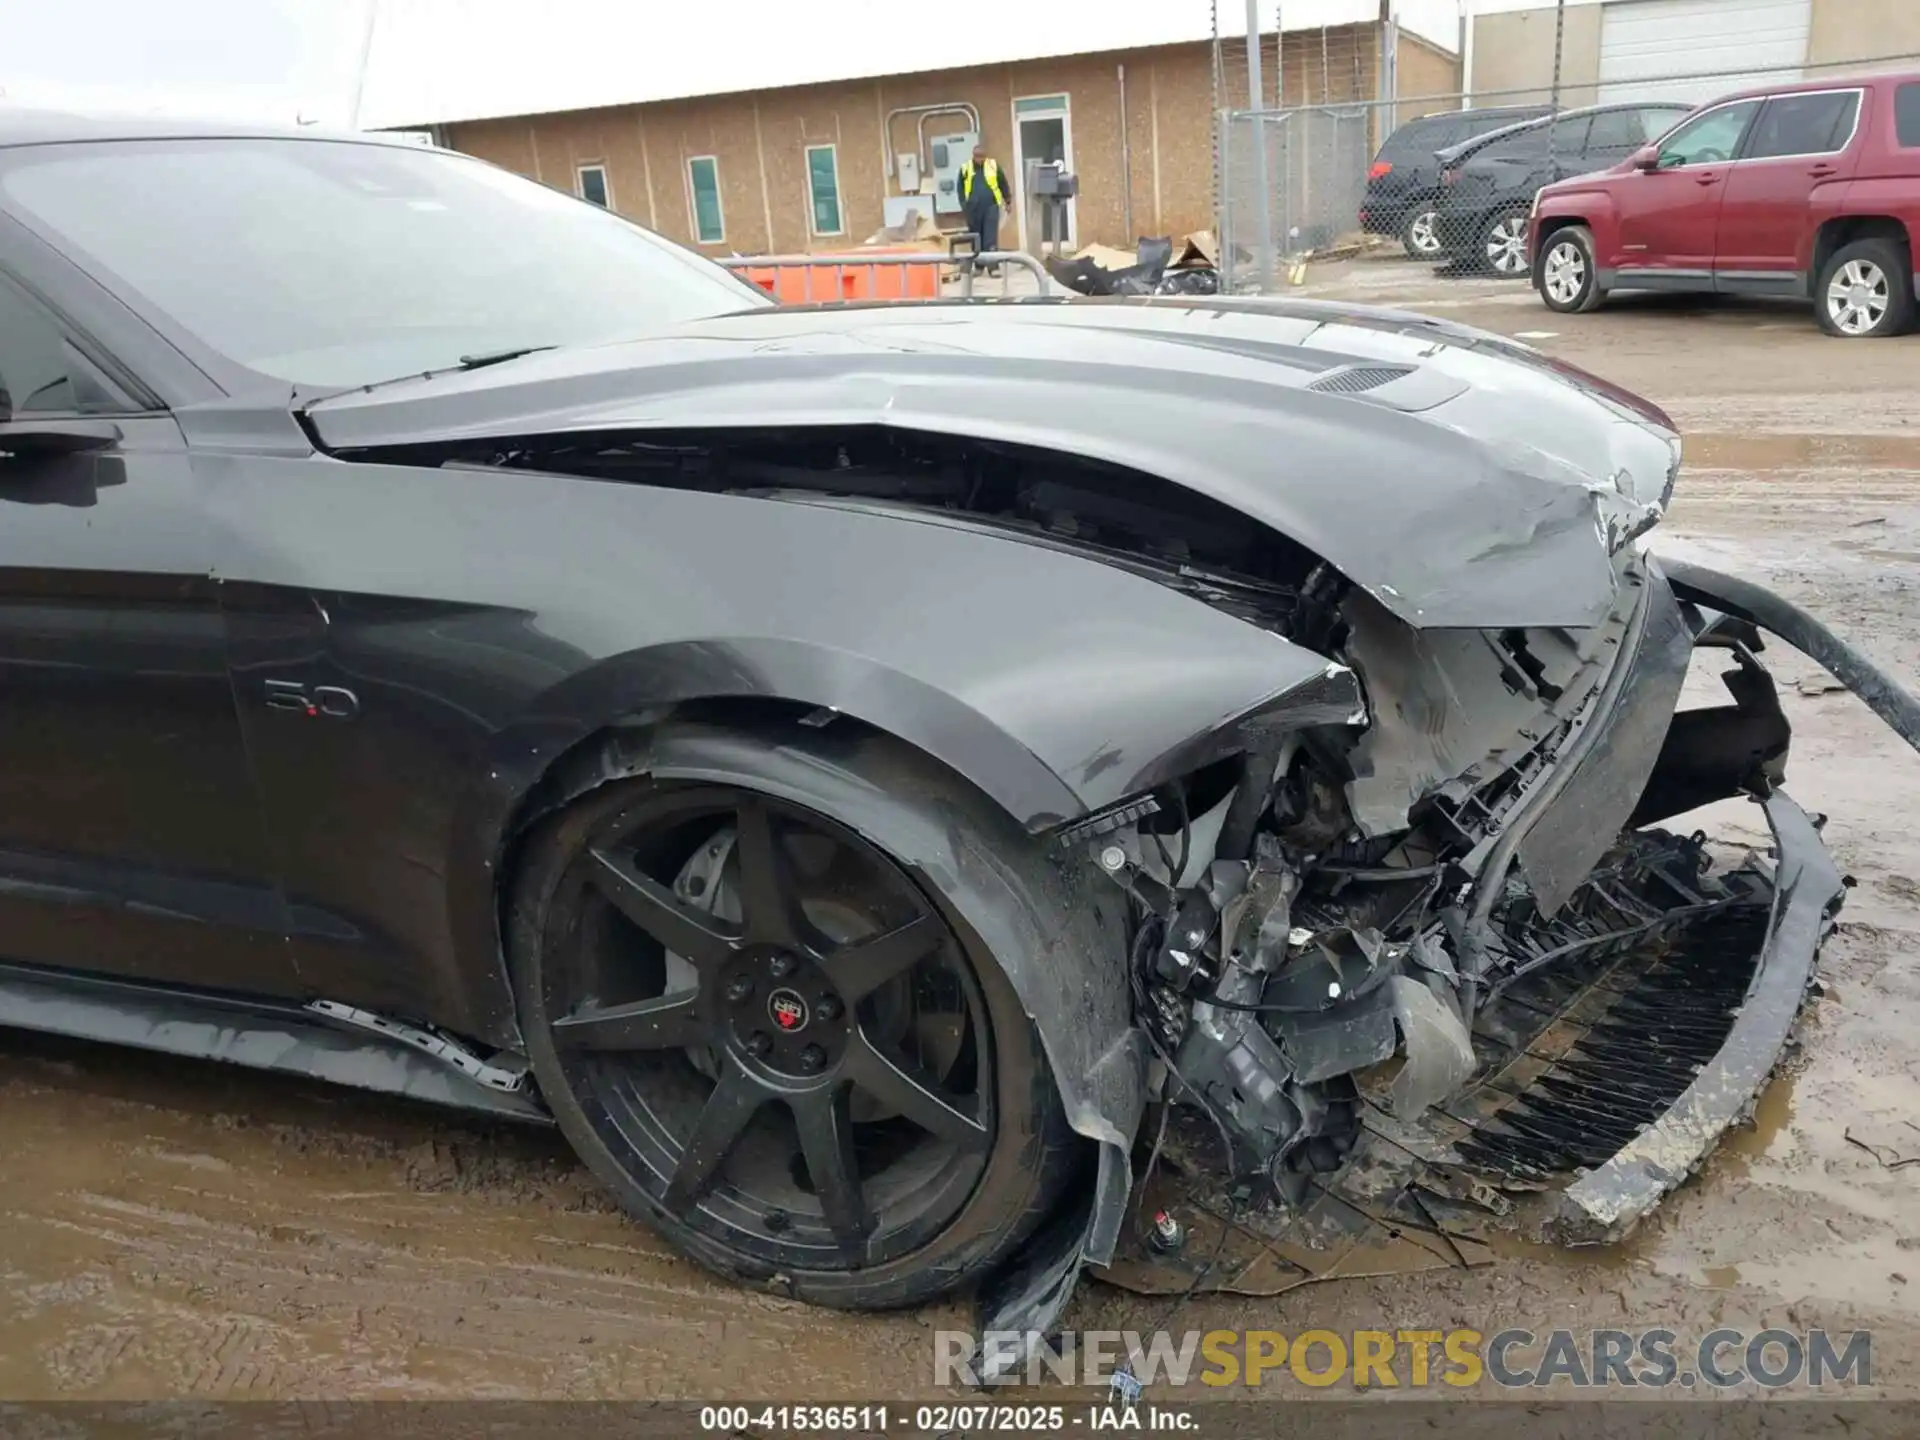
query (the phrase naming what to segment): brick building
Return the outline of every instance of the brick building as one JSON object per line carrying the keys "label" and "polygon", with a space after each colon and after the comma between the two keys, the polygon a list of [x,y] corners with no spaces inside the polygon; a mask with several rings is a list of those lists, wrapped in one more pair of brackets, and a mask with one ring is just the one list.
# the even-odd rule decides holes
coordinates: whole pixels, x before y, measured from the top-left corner
{"label": "brick building", "polygon": [[[629,79],[602,76],[571,88],[593,104],[498,113],[520,92],[508,81],[489,89],[467,74],[457,86],[382,101],[379,125],[433,126],[441,143],[589,198],[708,253],[786,253],[854,245],[901,212],[902,153],[931,169],[934,137],[975,128],[988,152],[1017,174],[1022,161],[1062,158],[1081,179],[1069,239],[1128,245],[1135,235],[1180,234],[1212,225],[1214,103],[1246,105],[1245,43],[1234,66],[1218,68],[1202,5],[1156,0],[1146,21],[1089,26],[1077,10],[1064,30],[1009,13],[1006,26],[977,33],[981,12],[887,10],[911,27],[919,17],[961,27],[912,50],[914,59],[950,54],[971,64],[884,72],[872,67],[903,56],[875,43],[824,64],[853,72],[794,85],[753,82],[809,68],[782,64],[758,47],[704,82],[654,67]],[[1264,93],[1292,102],[1378,98],[1389,44],[1401,94],[1425,96],[1459,88],[1454,0],[1396,0],[1395,26],[1382,25],[1380,0],[1298,0],[1280,9],[1287,28],[1263,37]],[[1193,37],[1075,53],[1088,35]],[[1423,37],[1403,11],[1423,3],[1437,18]],[[438,56],[442,69],[484,64],[458,53]],[[1024,217],[1019,212],[1001,243],[1020,244]]]}

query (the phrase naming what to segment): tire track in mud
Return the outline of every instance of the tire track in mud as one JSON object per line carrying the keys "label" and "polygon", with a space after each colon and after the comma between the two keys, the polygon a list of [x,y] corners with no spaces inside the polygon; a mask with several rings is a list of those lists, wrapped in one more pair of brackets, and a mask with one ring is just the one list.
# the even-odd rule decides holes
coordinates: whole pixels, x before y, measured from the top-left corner
{"label": "tire track in mud", "polygon": [[265,1398],[401,1395],[586,1397],[742,1393],[757,1383],[770,1394],[830,1398],[869,1393],[874,1360],[897,1351],[885,1368],[907,1379],[927,1369],[920,1322],[829,1315],[778,1297],[713,1282],[614,1210],[550,1135],[464,1126],[410,1106],[306,1094],[300,1086],[165,1059],[7,1034],[0,1048],[0,1140],[10,1162],[0,1177],[0,1287],[0,1394],[9,1397],[214,1395]]}

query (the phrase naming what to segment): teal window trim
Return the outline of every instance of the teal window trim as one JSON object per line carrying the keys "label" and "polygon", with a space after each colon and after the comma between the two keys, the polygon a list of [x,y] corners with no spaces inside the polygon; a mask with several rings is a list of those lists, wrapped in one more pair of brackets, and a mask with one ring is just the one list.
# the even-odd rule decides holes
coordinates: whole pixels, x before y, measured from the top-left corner
{"label": "teal window trim", "polygon": [[[613,209],[610,180],[605,165],[596,161],[576,166],[576,196],[607,209]],[[600,198],[596,199],[590,192],[589,175],[597,175]]]}
{"label": "teal window trim", "polygon": [[837,148],[833,143],[806,146],[805,154],[811,233],[817,237],[835,236],[847,233],[838,180]]}
{"label": "teal window trim", "polygon": [[698,244],[721,244],[725,238],[724,216],[719,184],[717,157],[710,155],[688,157],[687,168],[691,227]]}

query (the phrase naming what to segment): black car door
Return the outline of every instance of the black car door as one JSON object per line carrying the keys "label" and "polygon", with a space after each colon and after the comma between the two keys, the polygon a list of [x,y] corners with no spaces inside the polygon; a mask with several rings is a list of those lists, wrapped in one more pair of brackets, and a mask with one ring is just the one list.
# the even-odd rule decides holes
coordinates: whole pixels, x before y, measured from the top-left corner
{"label": "black car door", "polygon": [[208,525],[175,419],[57,306],[59,273],[37,244],[0,225],[0,960],[235,990],[296,992],[278,887],[272,873],[229,680]]}

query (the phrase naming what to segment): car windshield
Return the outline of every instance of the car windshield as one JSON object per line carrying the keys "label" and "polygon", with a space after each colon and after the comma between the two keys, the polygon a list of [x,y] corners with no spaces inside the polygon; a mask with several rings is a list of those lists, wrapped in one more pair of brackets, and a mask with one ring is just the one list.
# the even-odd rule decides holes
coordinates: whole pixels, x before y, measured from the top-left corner
{"label": "car windshield", "polygon": [[348,387],[457,364],[464,358],[532,347],[581,345],[634,337],[687,320],[773,302],[725,270],[606,211],[467,157],[424,148],[308,139],[227,139],[54,146],[15,151],[0,176],[7,207],[113,289],[134,293],[213,350],[242,366],[309,388]]}

